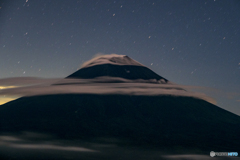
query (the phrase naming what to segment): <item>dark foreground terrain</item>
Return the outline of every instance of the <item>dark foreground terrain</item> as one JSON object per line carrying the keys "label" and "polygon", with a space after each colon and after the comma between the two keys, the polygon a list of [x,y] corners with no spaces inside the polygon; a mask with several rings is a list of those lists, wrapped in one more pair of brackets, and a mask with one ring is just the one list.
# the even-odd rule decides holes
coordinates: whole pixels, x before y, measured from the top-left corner
{"label": "dark foreground terrain", "polygon": [[[0,158],[5,159],[83,159],[194,159],[209,159],[209,151],[222,152],[236,152],[240,153],[240,117],[203,100],[187,97],[159,96],[102,95],[67,94],[69,95],[50,95],[27,97],[21,98],[0,106]],[[230,157],[216,157],[219,159],[226,159]]]}

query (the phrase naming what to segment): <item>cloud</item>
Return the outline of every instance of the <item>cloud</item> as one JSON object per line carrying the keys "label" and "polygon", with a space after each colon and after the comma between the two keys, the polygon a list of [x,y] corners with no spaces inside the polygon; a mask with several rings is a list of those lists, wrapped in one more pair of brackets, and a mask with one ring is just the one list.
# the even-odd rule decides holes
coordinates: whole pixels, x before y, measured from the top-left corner
{"label": "cloud", "polygon": [[[162,82],[153,81],[137,80],[128,80],[120,78],[103,77],[92,79],[43,79],[30,77],[29,79],[25,77],[25,78],[8,78],[8,84],[13,85],[21,84],[25,86],[23,86],[12,88],[4,89],[0,90],[0,96],[13,96],[17,97],[26,96],[45,95],[54,94],[111,94],[134,95],[146,95],[150,96],[163,95],[182,96],[198,98],[203,99],[211,103],[216,104],[215,100],[202,93],[186,91],[182,86],[170,83],[165,83],[161,84]],[[7,81],[5,79],[3,80],[0,79],[0,85],[6,85]],[[29,83],[30,85],[26,85]]]}
{"label": "cloud", "polygon": [[42,133],[28,132],[23,132],[16,134],[8,134],[8,133],[0,135],[0,159],[3,154],[6,158],[4,159],[70,159],[119,159],[119,157],[124,160],[141,159],[170,159],[168,160],[183,159],[189,160],[196,159],[201,159],[205,160],[212,157],[208,155],[195,155],[196,151],[194,150],[187,149],[188,154],[180,154],[184,151],[177,151],[171,148],[166,148],[163,150],[153,147],[152,146],[150,150],[148,146],[129,146],[129,142],[123,139],[119,139],[108,137],[98,137],[94,139],[88,140],[82,140],[76,139],[72,140],[60,139],[53,135],[46,134]]}
{"label": "cloud", "polygon": [[53,142],[54,137],[50,135],[48,135],[30,132],[24,132],[19,135],[0,135],[0,146],[4,146],[13,149],[13,148],[18,149],[37,150],[41,150],[45,151],[50,150],[63,151],[82,152],[99,152],[97,151],[92,149],[84,148],[86,147],[75,146],[70,144],[66,145],[67,144],[61,141],[57,141],[57,144],[54,140]]}
{"label": "cloud", "polygon": [[18,86],[0,86],[0,90],[3,89],[14,88]]}
{"label": "cloud", "polygon": [[222,100],[224,99],[232,101],[239,101],[240,96],[240,92],[232,92],[222,91],[224,90],[209,87],[197,86],[183,86],[182,84],[182,87],[188,90],[190,90],[196,92],[204,92],[205,94],[212,95],[214,97],[219,97],[217,98]]}
{"label": "cloud", "polygon": [[64,147],[66,146],[61,146],[50,144],[11,144],[13,145],[9,145],[14,148],[27,149],[37,149],[52,150],[56,150],[71,151],[76,151],[80,152],[78,151],[85,152],[94,152],[96,151],[85,148],[81,147],[68,146]]}
{"label": "cloud", "polygon": [[96,54],[93,58],[88,61],[85,62],[81,67],[81,68],[88,67],[96,65],[105,64],[124,65],[128,65],[143,66],[145,65],[142,65],[142,64],[130,58],[125,55],[110,54],[108,55]]}
{"label": "cloud", "polygon": [[102,56],[107,54],[101,53],[96,53],[91,59],[83,63],[80,68],[82,68],[86,66],[90,63]]}
{"label": "cloud", "polygon": [[16,77],[12,78],[8,78],[0,79],[0,90],[1,88],[3,89],[5,89],[3,88],[7,86],[8,87],[13,86],[13,87],[17,86],[26,85],[41,84],[45,83],[43,84],[49,84],[59,81],[57,80],[61,80],[60,78],[56,78],[48,79],[33,77]]}
{"label": "cloud", "polygon": [[[108,137],[98,137],[94,139],[88,140],[84,140],[76,139],[72,140],[60,139],[53,135],[46,134],[42,133],[28,132],[22,132],[17,134],[4,134],[0,135],[0,159],[3,154],[6,158],[4,159],[71,159],[120,159],[128,160],[137,159],[155,159],[176,160],[180,159],[189,160],[211,160],[210,153],[196,153],[196,150],[187,149],[181,149],[177,150],[174,148],[169,148],[167,147],[163,150],[159,148],[152,147],[149,150],[149,146],[138,146],[128,145],[129,143],[123,139],[119,139]],[[226,159],[226,157],[216,157],[221,160]],[[234,159],[234,157],[227,157],[227,159]]]}
{"label": "cloud", "polygon": [[37,85],[49,86],[50,85],[53,83],[57,82],[63,79],[61,78],[55,78],[47,79],[35,77],[15,77],[13,78],[8,78],[0,79],[0,105],[4,104],[8,102],[16,99],[22,96],[24,96],[27,94],[23,93],[18,94],[20,93],[6,92],[9,90],[7,89],[16,88],[24,88],[27,86],[32,86],[33,88]]}
{"label": "cloud", "polygon": [[182,155],[169,155],[161,156],[164,158],[170,160],[182,160],[180,159],[185,160],[211,160],[212,158],[212,157],[204,155],[188,154],[184,154]]}

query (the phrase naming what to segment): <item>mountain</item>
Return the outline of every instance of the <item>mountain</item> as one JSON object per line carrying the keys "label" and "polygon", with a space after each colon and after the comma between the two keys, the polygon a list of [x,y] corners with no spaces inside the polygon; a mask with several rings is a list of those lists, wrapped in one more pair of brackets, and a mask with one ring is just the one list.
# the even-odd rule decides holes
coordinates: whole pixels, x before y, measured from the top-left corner
{"label": "mountain", "polygon": [[[228,152],[239,152],[240,140],[240,117],[202,99],[191,97],[171,95],[172,94],[161,95],[147,94],[143,95],[121,94],[116,93],[103,94],[99,93],[85,94],[63,94],[41,95],[23,97],[0,106],[0,134],[8,133],[9,135],[18,134],[24,131],[56,135],[60,139],[85,142],[82,144],[99,144],[106,145],[107,142],[122,147],[140,147],[148,150],[152,148],[166,151],[191,154],[189,153],[204,153],[209,155],[209,151]],[[149,80],[154,79],[164,81],[163,85],[167,85],[169,81],[153,72],[148,68],[126,56],[109,55],[95,58],[87,63],[79,70],[66,78],[85,79],[96,79],[100,77],[111,77],[131,80],[131,85],[139,79]],[[147,87],[148,81],[142,81],[142,88]],[[102,82],[90,84],[96,86],[102,84]],[[86,85],[84,84],[71,84],[74,85]],[[129,81],[121,81],[124,84]],[[109,82],[105,82],[106,87]],[[166,89],[171,91],[171,88]]]}
{"label": "mountain", "polygon": [[111,55],[106,55],[94,58],[94,59],[89,61],[85,63],[83,67],[74,73],[68,76],[67,78],[79,78],[88,79],[105,76],[114,77],[119,77],[132,80],[140,79],[147,80],[153,79],[160,80],[167,82],[168,80],[160,76],[145,66],[127,56],[123,55],[117,55],[113,54]]}

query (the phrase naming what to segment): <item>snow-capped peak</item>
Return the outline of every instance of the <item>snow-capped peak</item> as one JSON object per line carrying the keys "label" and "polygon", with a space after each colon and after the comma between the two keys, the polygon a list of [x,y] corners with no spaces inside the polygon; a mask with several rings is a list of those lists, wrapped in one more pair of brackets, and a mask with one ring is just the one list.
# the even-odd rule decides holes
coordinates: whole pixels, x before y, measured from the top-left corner
{"label": "snow-capped peak", "polygon": [[85,68],[97,65],[105,64],[122,65],[126,65],[141,66],[145,66],[140,63],[132,59],[125,55],[109,54],[111,55],[104,55],[98,56],[84,63],[81,67],[81,68]]}

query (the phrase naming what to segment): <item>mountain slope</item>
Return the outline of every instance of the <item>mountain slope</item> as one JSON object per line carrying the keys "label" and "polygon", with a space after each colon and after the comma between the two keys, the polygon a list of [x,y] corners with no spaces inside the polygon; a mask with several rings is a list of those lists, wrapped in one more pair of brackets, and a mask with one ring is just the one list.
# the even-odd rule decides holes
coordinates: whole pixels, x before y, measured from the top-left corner
{"label": "mountain slope", "polygon": [[28,97],[18,99],[1,106],[0,111],[1,132],[7,132],[30,131],[48,133],[53,133],[63,138],[78,139],[89,139],[103,137],[111,137],[119,139],[124,139],[128,141],[132,144],[153,145],[160,147],[174,147],[179,146],[187,148],[194,148],[204,150],[233,150],[238,148],[240,140],[238,136],[240,132],[239,128],[240,124],[240,117],[209,103],[205,101],[188,97],[156,96],[135,96],[113,95],[51,95]]}
{"label": "mountain slope", "polygon": [[132,80],[139,79],[147,80],[154,79],[159,80],[164,79],[166,83],[168,80],[158,75],[154,72],[149,69],[149,68],[142,66],[122,65],[103,64],[101,65],[93,66],[91,67],[83,68],[68,76],[67,78],[79,78],[88,79],[105,76],[115,77],[119,77]]}

